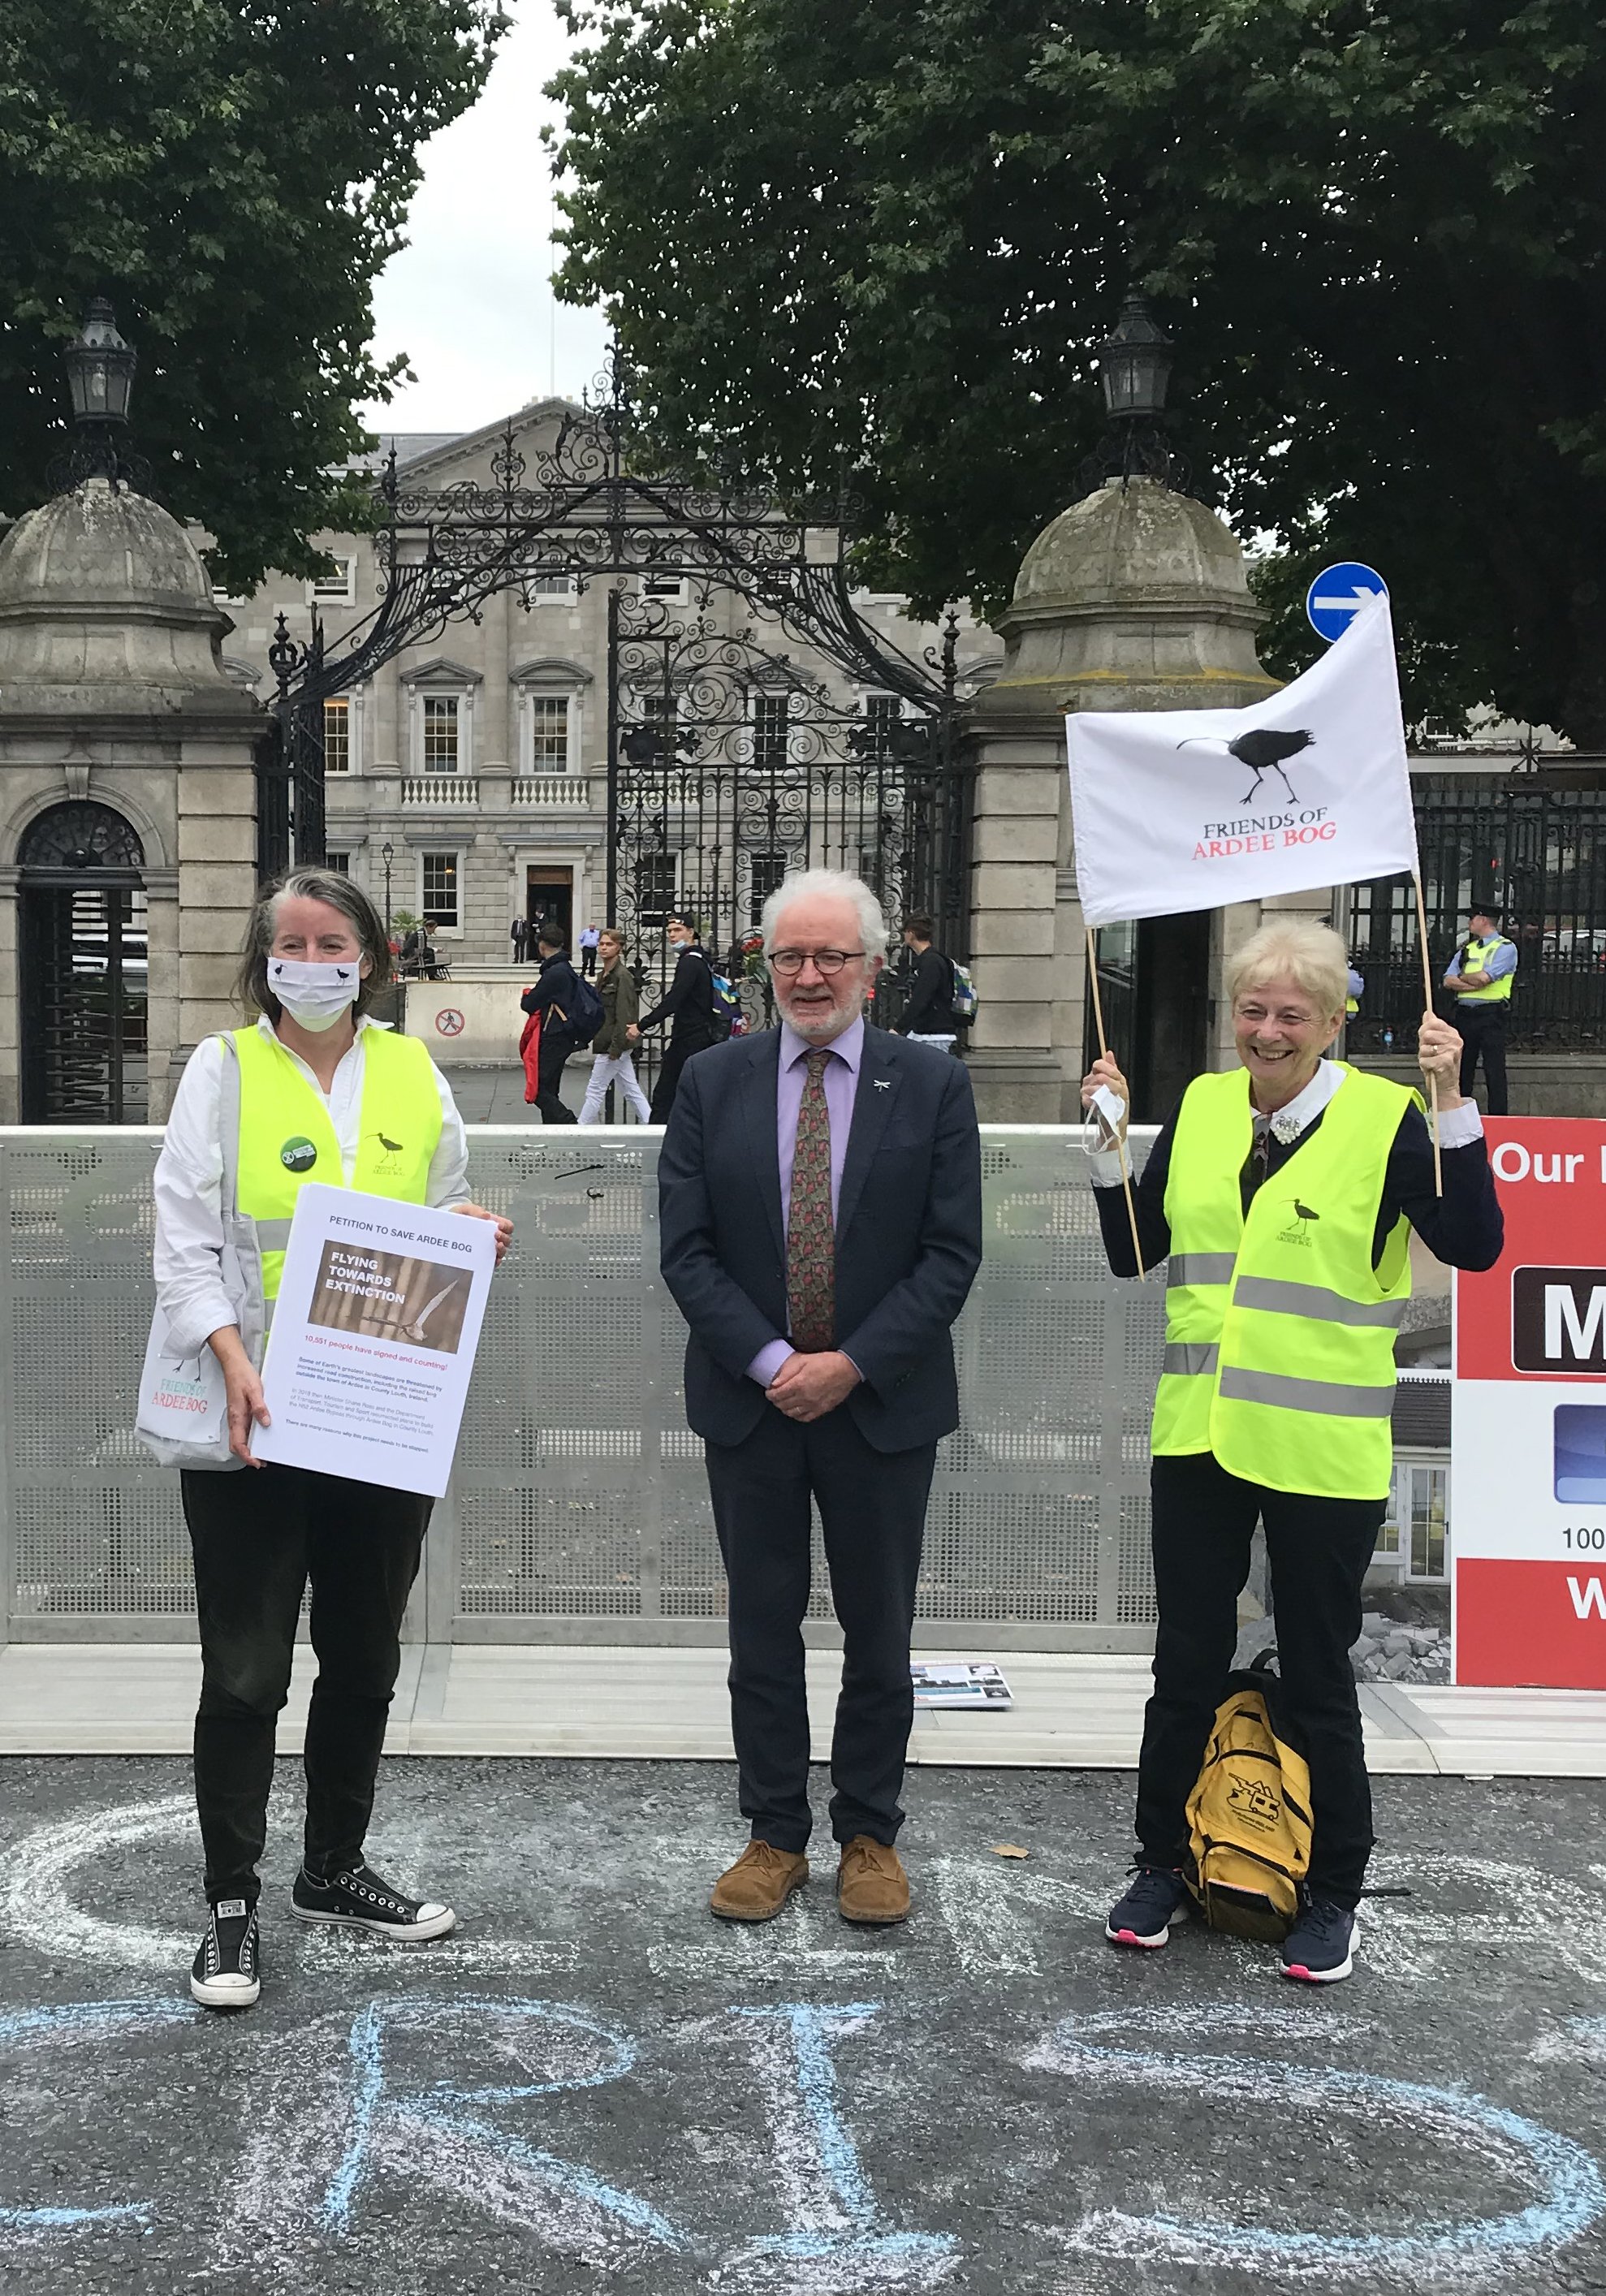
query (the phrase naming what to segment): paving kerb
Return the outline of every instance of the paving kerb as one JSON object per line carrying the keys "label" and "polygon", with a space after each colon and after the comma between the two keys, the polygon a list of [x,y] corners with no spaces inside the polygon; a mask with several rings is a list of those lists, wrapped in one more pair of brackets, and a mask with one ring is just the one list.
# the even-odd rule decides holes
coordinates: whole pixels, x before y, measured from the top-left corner
{"label": "paving kerb", "polygon": [[299,1928],[287,1912],[300,1797],[294,1765],[282,1764],[265,1874],[266,1993],[258,2011],[229,2020],[192,2007],[183,1980],[199,1923],[187,1764],[167,1759],[11,1760],[0,1825],[0,2285],[22,2296],[107,2296],[217,2285],[243,2292],[619,2292],[922,2290],[1262,2296],[1266,2289],[1606,2291],[1606,2191],[1598,2158],[1606,2079],[1606,1866],[1595,1784],[1379,1780],[1380,1879],[1413,1892],[1366,1908],[1361,1975],[1318,1994],[1281,1981],[1269,1952],[1190,1930],[1153,1957],[1116,1954],[1098,1925],[1126,1855],[1131,1779],[1070,1771],[921,1771],[908,1787],[915,1915],[901,1931],[857,1933],[834,1915],[828,1845],[807,1891],[772,1928],[733,1931],[709,1920],[707,1883],[741,1839],[727,1765],[387,1761],[373,1843],[376,1863],[459,1906],[459,1938],[409,1950]]}

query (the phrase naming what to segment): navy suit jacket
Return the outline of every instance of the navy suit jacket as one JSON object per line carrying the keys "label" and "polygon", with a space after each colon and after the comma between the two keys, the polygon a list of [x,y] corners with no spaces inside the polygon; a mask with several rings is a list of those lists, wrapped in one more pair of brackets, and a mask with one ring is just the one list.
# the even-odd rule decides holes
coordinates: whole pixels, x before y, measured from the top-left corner
{"label": "navy suit jacket", "polygon": [[[837,1340],[864,1375],[845,1406],[871,1446],[888,1454],[933,1442],[959,1424],[951,1331],[980,1264],[982,1242],[979,1139],[969,1075],[961,1062],[867,1024],[836,1216]],[[785,1247],[779,1182],[776,1109],[781,1032],[775,1028],[701,1051],[684,1067],[660,1158],[660,1262],[664,1279],[691,1328],[685,1359],[686,1413],[692,1431],[717,1445],[742,1443],[772,1406],[746,1366],[787,1328]]]}

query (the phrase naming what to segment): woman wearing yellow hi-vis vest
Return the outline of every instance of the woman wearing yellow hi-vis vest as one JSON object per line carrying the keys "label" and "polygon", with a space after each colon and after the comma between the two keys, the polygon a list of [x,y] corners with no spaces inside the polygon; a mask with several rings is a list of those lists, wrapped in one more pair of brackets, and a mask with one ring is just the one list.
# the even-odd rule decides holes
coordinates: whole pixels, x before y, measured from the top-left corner
{"label": "woman wearing yellow hi-vis vest", "polygon": [[248,928],[239,991],[250,1024],[198,1046],[179,1083],[155,1175],[158,1304],[181,1356],[209,1345],[226,1382],[230,1473],[184,1466],[181,1494],[193,1554],[203,1673],[193,1753],[209,1918],[191,1972],[193,1997],[209,2007],[247,2008],[259,1997],[258,1877],[274,1769],[275,1723],[288,1691],[299,1606],[311,1584],[310,1636],[319,1665],[306,1729],[306,1848],[291,1895],[296,1915],[409,1940],[442,1936],[455,1925],[450,1906],[406,1897],[366,1866],[363,1852],[399,1654],[399,1631],[431,1507],[427,1497],[250,1457],[251,1426],[267,1421],[260,1377],[261,1324],[271,1316],[298,1189],[308,1179],[496,1219],[500,1260],[512,1223],[467,1201],[467,1142],[449,1087],[420,1041],[392,1033],[364,1010],[391,972],[384,927],[368,898],[340,873],[303,867],[259,897]]}
{"label": "woman wearing yellow hi-vis vest", "polygon": [[[1461,1042],[1449,1024],[1427,1013],[1419,1030],[1420,1067],[1438,1080],[1444,1195],[1436,1197],[1432,1145],[1417,1094],[1325,1057],[1343,1025],[1348,964],[1343,943],[1328,927],[1305,921],[1267,925],[1249,940],[1227,971],[1238,1069],[1197,1078],[1160,1133],[1135,1191],[1137,1231],[1145,1268],[1167,1262],[1167,1335],[1151,1433],[1152,1543],[1159,1621],[1138,1777],[1135,1876],[1105,1925],[1112,1943],[1157,1948],[1187,1912],[1185,1808],[1237,1641],[1237,1611],[1257,1521],[1265,1525],[1284,1703],[1308,1754],[1315,1833],[1301,1914],[1281,1950],[1284,1974],[1326,1982],[1351,1973],[1356,1914],[1372,1841],[1371,1799],[1349,1650],[1361,1633],[1361,1589],[1390,1491],[1395,1339],[1410,1291],[1408,1228],[1449,1265],[1486,1269],[1499,1257],[1504,1234],[1477,1111],[1455,1088]],[[1083,1081],[1084,1107],[1103,1088],[1124,1103],[1118,1125],[1106,1114],[1093,1174],[1106,1254],[1118,1276],[1137,1273],[1115,1140],[1131,1098],[1114,1061],[1104,1057]]]}

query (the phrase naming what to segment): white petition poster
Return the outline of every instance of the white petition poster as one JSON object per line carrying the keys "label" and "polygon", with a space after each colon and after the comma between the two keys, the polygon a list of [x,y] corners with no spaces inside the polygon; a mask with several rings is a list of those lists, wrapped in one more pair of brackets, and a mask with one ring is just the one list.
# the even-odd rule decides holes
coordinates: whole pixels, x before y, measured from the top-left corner
{"label": "white petition poster", "polygon": [[1416,870],[1417,851],[1389,601],[1380,593],[1309,670],[1263,702],[1238,710],[1072,713],[1067,720],[1077,887],[1088,926],[1177,914]]}
{"label": "white petition poster", "polygon": [[257,1457],[439,1497],[447,1488],[495,1261],[495,1228],[489,1221],[311,1183],[299,1190],[263,1373],[264,1397],[273,1424],[256,1430],[250,1447]]}

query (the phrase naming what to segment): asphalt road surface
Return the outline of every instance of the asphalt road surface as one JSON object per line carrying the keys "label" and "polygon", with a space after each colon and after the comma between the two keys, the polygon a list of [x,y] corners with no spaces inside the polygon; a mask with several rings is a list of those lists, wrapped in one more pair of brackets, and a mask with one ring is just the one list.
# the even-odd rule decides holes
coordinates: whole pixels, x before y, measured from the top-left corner
{"label": "asphalt road surface", "polygon": [[0,1780],[0,2286],[7,2296],[134,2296],[194,2288],[356,2296],[676,2296],[947,2289],[974,2296],[1259,2296],[1283,2292],[1606,2292],[1606,1855],[1597,1783],[1380,1781],[1381,1880],[1412,1890],[1369,1907],[1357,1978],[1317,1992],[1280,1980],[1271,1952],[1184,1930],[1163,1954],[1138,1957],[1106,1947],[1099,1923],[1125,1861],[1130,1780],[1100,1774],[923,1771],[912,1780],[906,1849],[917,1904],[902,1931],[859,1933],[836,1917],[828,1843],[804,1897],[766,1930],[731,1930],[706,1915],[709,1882],[740,1843],[731,1772],[713,1766],[431,1760],[387,1764],[371,1850],[380,1870],[458,1906],[455,1939],[407,1948],[300,1927],[290,1916],[299,1780],[282,1765],[264,1895],[265,1994],[257,2011],[230,2018],[194,2008],[185,1982],[201,1920],[186,1766],[175,1760],[9,1760]]}

